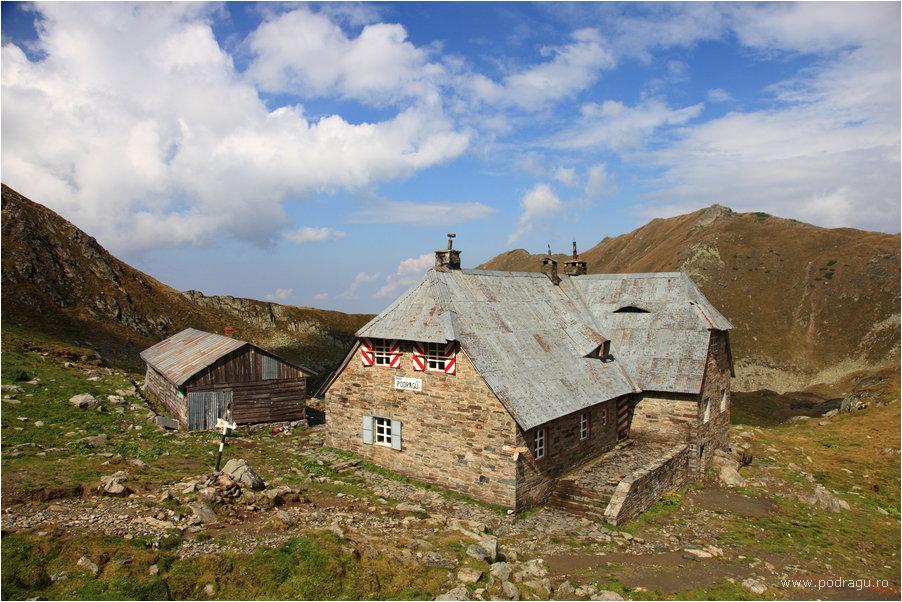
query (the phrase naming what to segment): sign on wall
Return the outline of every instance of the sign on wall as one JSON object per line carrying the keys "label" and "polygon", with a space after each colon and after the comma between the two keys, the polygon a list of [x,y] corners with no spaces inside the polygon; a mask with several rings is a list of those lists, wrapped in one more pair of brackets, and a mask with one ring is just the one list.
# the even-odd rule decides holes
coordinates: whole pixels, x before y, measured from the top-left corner
{"label": "sign on wall", "polygon": [[421,379],[398,376],[394,376],[394,388],[399,390],[422,391],[422,381]]}

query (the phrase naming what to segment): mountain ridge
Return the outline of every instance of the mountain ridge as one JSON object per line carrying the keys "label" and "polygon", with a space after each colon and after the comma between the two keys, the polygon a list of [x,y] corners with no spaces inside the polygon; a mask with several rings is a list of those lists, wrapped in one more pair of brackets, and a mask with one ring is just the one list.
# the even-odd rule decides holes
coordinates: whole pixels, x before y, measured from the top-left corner
{"label": "mountain ridge", "polygon": [[[739,213],[719,204],[671,218],[656,218],[629,233],[605,238],[581,254],[591,273],[618,273],[686,271],[711,301],[736,327],[731,335],[737,367],[736,387],[743,390],[763,388],[785,391],[839,379],[854,372],[899,362],[899,235],[844,228],[829,229],[763,213]],[[481,268],[514,271],[540,271],[542,256],[519,249],[503,253],[482,264]],[[570,257],[562,254],[553,256],[561,262]]]}

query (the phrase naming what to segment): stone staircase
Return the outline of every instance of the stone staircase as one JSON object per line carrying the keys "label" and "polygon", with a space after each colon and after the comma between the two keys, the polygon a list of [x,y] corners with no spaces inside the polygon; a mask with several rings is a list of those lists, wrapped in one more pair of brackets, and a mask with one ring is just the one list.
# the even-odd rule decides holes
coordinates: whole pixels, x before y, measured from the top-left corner
{"label": "stone staircase", "polygon": [[554,490],[547,503],[548,506],[566,511],[572,514],[594,520],[603,521],[605,510],[619,483],[632,472],[652,459],[662,449],[657,445],[634,445],[634,440],[626,440],[621,442],[613,449],[577,468],[558,480]]}

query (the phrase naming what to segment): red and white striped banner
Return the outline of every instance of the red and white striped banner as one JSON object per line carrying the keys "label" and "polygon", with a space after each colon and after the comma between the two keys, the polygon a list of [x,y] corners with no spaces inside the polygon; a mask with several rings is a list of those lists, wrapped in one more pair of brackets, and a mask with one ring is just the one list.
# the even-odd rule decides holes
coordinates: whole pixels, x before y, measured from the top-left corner
{"label": "red and white striped banner", "polygon": [[456,374],[456,342],[450,342],[446,347],[444,351],[445,366],[444,371],[447,374]]}
{"label": "red and white striped banner", "polygon": [[375,356],[371,340],[363,338],[365,339],[360,339],[360,353],[362,366],[367,367],[372,367],[375,363]]}
{"label": "red and white striped banner", "polygon": [[401,368],[401,362],[400,341],[394,339],[391,343],[389,352],[391,357],[390,362],[390,367],[395,368]]}
{"label": "red and white striped banner", "polygon": [[426,367],[425,355],[425,349],[422,343],[417,342],[413,342],[412,363],[413,370],[418,371],[425,371]]}

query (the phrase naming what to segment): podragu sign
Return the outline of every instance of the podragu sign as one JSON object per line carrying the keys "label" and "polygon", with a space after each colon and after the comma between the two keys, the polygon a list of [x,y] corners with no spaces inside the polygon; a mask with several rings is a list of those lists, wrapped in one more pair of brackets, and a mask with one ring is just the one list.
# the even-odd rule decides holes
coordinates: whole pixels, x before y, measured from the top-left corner
{"label": "podragu sign", "polygon": [[397,376],[394,376],[394,388],[399,390],[422,391],[423,388],[421,379]]}

